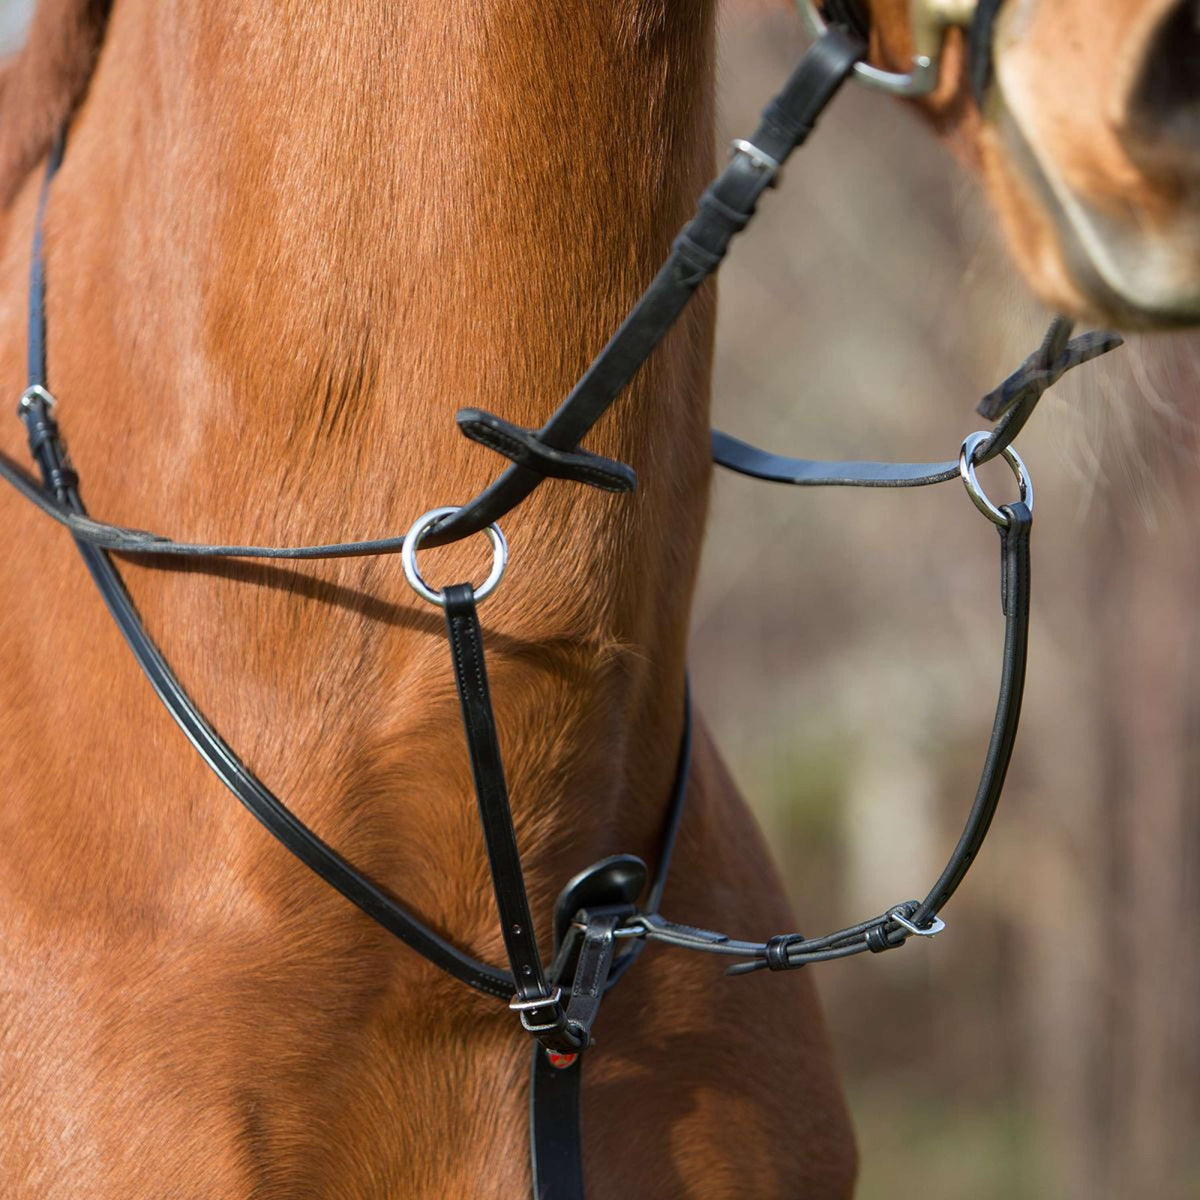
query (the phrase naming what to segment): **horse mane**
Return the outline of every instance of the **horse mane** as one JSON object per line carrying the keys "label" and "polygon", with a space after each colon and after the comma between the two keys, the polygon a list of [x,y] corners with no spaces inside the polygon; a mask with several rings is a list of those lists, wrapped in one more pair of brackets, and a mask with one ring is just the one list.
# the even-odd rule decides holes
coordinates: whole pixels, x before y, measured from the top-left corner
{"label": "horse mane", "polygon": [[113,0],[38,0],[24,47],[0,66],[0,205],[7,207],[31,170],[47,153],[56,135],[86,95]]}

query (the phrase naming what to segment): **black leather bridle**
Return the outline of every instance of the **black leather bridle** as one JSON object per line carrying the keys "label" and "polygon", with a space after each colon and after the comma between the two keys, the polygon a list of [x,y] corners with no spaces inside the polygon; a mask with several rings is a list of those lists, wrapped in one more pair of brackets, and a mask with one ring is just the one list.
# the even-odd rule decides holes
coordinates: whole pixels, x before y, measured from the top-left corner
{"label": "black leather bridle", "polygon": [[[406,537],[295,547],[185,543],[89,518],[61,435],[46,375],[44,217],[50,184],[62,158],[62,140],[49,158],[36,221],[29,303],[28,384],[18,405],[41,480],[0,454],[0,476],[70,531],[107,606],[164,705],[218,777],[275,838],[373,920],[445,971],[486,994],[507,1000],[534,1042],[531,1100],[534,1194],[541,1200],[578,1200],[583,1194],[578,1117],[582,1059],[601,1000],[650,940],[732,958],[727,974],[787,970],[860,953],[887,951],[941,929],[940,914],[978,853],[995,811],[1016,737],[1026,665],[1033,496],[1027,473],[1011,444],[1046,389],[1066,371],[1119,345],[1116,335],[1095,332],[1070,340],[1070,322],[1057,318],[1039,349],[979,406],[995,429],[966,438],[957,459],[933,463],[818,462],[775,455],[714,431],[713,458],[720,465],[760,479],[805,486],[914,487],[960,478],[1000,533],[1004,651],[996,714],[975,799],[954,852],[925,899],[900,902],[878,916],[820,938],[785,933],[761,943],[666,921],[659,912],[687,791],[691,721],[686,697],[683,732],[652,882],[642,861],[628,854],[603,859],[568,883],[556,904],[554,957],[544,960],[534,934],[489,693],[476,589],[466,582],[427,596],[442,606],[508,965],[506,970],[475,960],[434,931],[314,834],[255,776],[198,710],[147,631],[110,555],[313,559],[410,551],[406,570],[417,587],[414,550],[488,529],[550,476],[614,491],[628,491],[637,483],[631,468],[581,450],[579,443],[657,346],[702,282],[717,269],[733,236],[751,220],[759,199],[863,55],[863,43],[836,26],[808,51],[750,139],[736,142],[730,162],[701,198],[697,214],[678,235],[669,258],[614,336],[546,425],[534,432],[473,408],[457,414],[462,433],[508,457],[510,465],[489,488],[460,508],[426,514]],[[1001,507],[991,504],[974,479],[977,464],[1003,455],[1020,481],[1021,500]]]}

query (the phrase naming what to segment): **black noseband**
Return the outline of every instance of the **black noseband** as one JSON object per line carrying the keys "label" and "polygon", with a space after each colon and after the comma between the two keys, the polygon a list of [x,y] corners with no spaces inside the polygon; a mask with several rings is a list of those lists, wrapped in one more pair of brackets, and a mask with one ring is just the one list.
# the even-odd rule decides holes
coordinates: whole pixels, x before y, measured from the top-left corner
{"label": "black noseband", "polygon": [[972,94],[981,112],[993,79],[993,50],[994,28],[997,17],[1004,0],[978,0],[968,35],[968,73]]}
{"label": "black noseband", "polygon": [[870,18],[869,0],[825,0],[821,5],[822,15],[828,24],[841,27],[864,43],[868,40],[871,25]]}

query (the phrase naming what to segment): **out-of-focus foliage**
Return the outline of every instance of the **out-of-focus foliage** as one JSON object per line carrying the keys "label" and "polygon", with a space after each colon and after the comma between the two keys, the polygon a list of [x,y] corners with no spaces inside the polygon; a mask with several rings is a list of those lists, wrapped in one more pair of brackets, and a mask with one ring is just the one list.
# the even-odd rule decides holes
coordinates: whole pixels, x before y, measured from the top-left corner
{"label": "out-of-focus foliage", "polygon": [[[815,969],[849,1084],[863,1151],[862,1199],[1188,1197],[1200,1195],[1200,954],[1190,933],[1200,910],[1200,535],[1200,339],[1144,337],[1058,386],[1018,442],[1037,483],[1031,667],[1024,722],[1006,794],[984,853],[947,913],[948,931],[935,942]],[[803,931],[821,933],[926,891],[953,845],[970,803],[993,712],[1001,635],[996,535],[955,482],[922,492],[790,490],[723,475],[716,482],[711,531],[695,614],[692,661],[696,694],[783,864]],[[787,170],[722,272],[715,405],[717,426],[789,453],[813,457],[954,458],[962,436],[981,425],[974,403],[1037,344],[1047,319],[1009,267],[981,196],[914,114],[880,96],[849,87]],[[722,142],[752,129],[758,109],[803,49],[794,16],[748,7],[725,15],[720,82]],[[1012,495],[1012,480],[997,466],[984,481],[1000,497]]]}

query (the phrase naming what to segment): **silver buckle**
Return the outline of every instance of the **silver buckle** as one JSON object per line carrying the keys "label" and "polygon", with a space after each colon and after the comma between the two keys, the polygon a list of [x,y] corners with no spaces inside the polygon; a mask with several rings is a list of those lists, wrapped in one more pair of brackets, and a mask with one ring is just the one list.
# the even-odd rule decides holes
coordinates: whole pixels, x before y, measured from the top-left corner
{"label": "silver buckle", "polygon": [[741,154],[750,160],[755,167],[768,175],[771,182],[775,182],[781,170],[781,163],[750,141],[738,138],[731,142],[731,149],[734,154]]}
{"label": "silver buckle", "polygon": [[44,387],[33,383],[22,392],[18,402],[18,414],[22,415],[30,410],[35,400],[40,401],[45,405],[48,411],[53,411],[57,406],[56,398]]}
{"label": "silver buckle", "polygon": [[531,1011],[549,1005],[558,1003],[561,999],[561,988],[556,986],[549,994],[533,999],[522,999],[519,994],[515,994],[509,1003],[509,1008],[514,1011],[521,1012]]}

